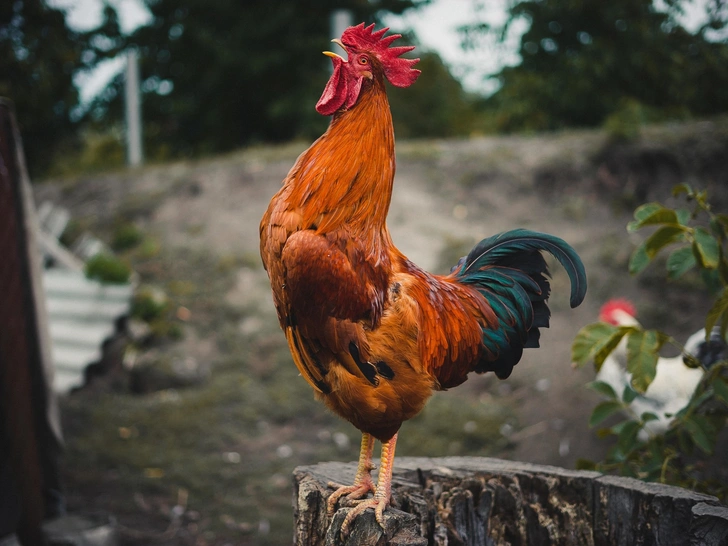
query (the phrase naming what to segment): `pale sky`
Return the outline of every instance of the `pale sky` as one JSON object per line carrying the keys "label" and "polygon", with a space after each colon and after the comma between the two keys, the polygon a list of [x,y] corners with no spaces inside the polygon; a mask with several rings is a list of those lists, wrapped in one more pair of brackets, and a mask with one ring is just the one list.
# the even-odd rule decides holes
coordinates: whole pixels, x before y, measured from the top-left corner
{"label": "pale sky", "polygon": [[[101,22],[104,4],[99,0],[48,0],[49,5],[66,10],[66,19],[69,26],[81,31],[96,28]],[[82,103],[87,103],[102,91],[114,76],[122,71],[126,60],[121,57],[101,62],[92,72],[76,74],[74,81],[80,92]],[[140,26],[148,23],[151,19],[151,15],[140,0],[107,0],[110,5],[116,6],[122,32],[131,32]]]}
{"label": "pale sky", "polygon": [[505,44],[500,47],[493,39],[488,48],[464,51],[461,47],[461,41],[457,29],[461,25],[483,22],[496,26],[503,24],[506,19],[506,9],[511,0],[435,0],[429,5],[401,16],[391,16],[384,19],[394,32],[413,28],[424,48],[438,52],[451,69],[452,73],[461,81],[466,90],[479,93],[487,93],[495,90],[496,83],[492,81],[488,82],[485,78],[499,71],[502,66],[517,63],[521,59],[517,53],[520,37],[525,30],[525,24],[515,24]]}
{"label": "pale sky", "polygon": [[[526,23],[513,25],[512,30],[504,45],[500,46],[494,42],[475,51],[462,51],[457,27],[466,23],[485,22],[495,25],[504,23],[507,7],[513,0],[433,0],[429,5],[399,17],[391,16],[386,19],[386,24],[396,31],[410,27],[414,29],[423,47],[438,52],[467,90],[478,93],[489,93],[495,90],[496,83],[486,77],[499,71],[502,66],[516,63],[520,60],[517,53],[520,37],[526,27]],[[101,21],[103,3],[99,0],[49,0],[50,5],[67,9],[67,19],[70,26],[78,29],[87,30],[98,26]],[[81,91],[82,101],[86,102],[103,90],[112,77],[123,69],[124,60],[119,58],[101,64],[93,73],[77,75],[76,82]],[[106,0],[118,10],[122,31],[129,32],[151,21],[151,16],[141,0]],[[686,14],[681,22],[691,31],[699,25],[706,0],[692,0],[686,7]]]}

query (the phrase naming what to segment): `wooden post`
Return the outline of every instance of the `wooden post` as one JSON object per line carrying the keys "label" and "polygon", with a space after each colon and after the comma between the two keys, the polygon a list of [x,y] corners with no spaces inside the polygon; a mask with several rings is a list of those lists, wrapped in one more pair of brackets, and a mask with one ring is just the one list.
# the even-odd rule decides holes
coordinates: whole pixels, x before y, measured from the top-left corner
{"label": "wooden post", "polygon": [[48,331],[43,295],[40,257],[35,242],[36,223],[20,135],[10,101],[0,98],[0,219],[0,316],[0,537],[15,535],[24,544],[44,545],[46,541],[41,526],[44,517],[57,516],[62,509],[58,467],[61,437],[59,417],[52,388],[52,372]]}
{"label": "wooden post", "polygon": [[350,536],[344,541],[339,535],[339,528],[349,508],[341,506],[331,519],[326,515],[326,500],[332,491],[327,482],[352,483],[356,468],[356,463],[324,463],[296,468],[294,472],[294,542],[301,546],[381,546],[389,544],[400,546],[505,546],[512,545],[612,546],[619,544],[658,544],[662,546],[725,546],[728,542],[728,510],[714,497],[679,488],[600,474],[489,458],[457,457],[436,459],[396,458],[393,480],[393,506],[385,512],[385,530],[377,524],[372,510],[368,510],[355,520]]}

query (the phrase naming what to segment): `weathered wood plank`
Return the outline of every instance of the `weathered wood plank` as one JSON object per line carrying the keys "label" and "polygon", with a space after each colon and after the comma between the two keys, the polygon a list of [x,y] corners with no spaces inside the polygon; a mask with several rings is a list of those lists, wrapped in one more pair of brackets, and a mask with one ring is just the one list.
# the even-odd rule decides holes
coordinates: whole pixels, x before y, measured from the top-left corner
{"label": "weathered wood plank", "polygon": [[327,482],[352,483],[356,467],[355,463],[325,463],[297,468],[294,473],[295,544],[310,546],[358,545],[443,546],[518,546],[537,545],[596,546],[621,544],[648,545],[693,545],[728,546],[728,510],[713,497],[678,488],[588,472],[486,458],[457,457],[436,459],[397,458],[393,479],[393,507],[385,511],[385,529],[379,526],[371,509],[355,520],[349,539],[342,541],[338,531],[349,508],[340,506],[333,519],[326,515],[326,500],[331,492]]}

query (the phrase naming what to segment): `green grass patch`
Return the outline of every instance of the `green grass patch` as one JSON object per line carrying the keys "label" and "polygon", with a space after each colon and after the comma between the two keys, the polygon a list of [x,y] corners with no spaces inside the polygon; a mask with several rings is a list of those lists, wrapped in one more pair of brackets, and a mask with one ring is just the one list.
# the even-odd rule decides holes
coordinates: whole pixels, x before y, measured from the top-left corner
{"label": "green grass patch", "polygon": [[85,269],[86,276],[91,279],[94,279],[104,283],[117,284],[123,284],[129,281],[131,274],[131,269],[127,263],[113,255],[105,253],[99,253],[92,257],[86,262]]}
{"label": "green grass patch", "polygon": [[112,236],[111,247],[116,251],[124,251],[135,247],[143,241],[144,236],[141,230],[134,224],[124,222],[117,226],[116,227]]}

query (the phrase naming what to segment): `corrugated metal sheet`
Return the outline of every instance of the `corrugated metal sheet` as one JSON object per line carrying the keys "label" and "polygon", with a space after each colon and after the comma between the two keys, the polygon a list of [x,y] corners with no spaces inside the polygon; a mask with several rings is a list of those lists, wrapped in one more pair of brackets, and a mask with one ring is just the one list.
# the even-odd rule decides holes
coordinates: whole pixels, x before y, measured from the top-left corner
{"label": "corrugated metal sheet", "polygon": [[58,392],[65,393],[84,384],[84,374],[87,366],[101,360],[103,343],[114,335],[120,318],[129,315],[133,284],[115,285],[104,284],[86,278],[83,272],[57,268],[51,268],[44,271],[44,280],[51,338],[52,358],[55,366],[54,389]]}
{"label": "corrugated metal sheet", "polygon": [[58,242],[72,215],[65,209],[46,201],[38,209],[40,249],[48,266],[43,273],[51,341],[52,360],[54,365],[54,390],[62,394],[84,385],[85,371],[88,366],[101,360],[103,353],[103,344],[115,334],[121,318],[129,315],[134,285],[130,283],[119,285],[103,284],[94,280],[87,279],[83,271],[84,260],[101,251],[108,251],[102,243],[89,234],[83,234],[72,253]]}

